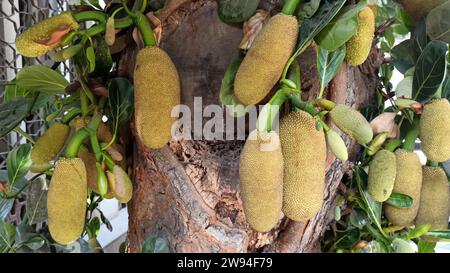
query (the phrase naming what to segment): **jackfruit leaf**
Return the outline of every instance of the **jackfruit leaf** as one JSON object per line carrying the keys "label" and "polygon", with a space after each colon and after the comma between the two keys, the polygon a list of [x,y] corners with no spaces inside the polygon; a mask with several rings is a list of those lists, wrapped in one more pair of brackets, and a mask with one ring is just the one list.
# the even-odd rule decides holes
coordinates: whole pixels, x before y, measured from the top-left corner
{"label": "jackfruit leaf", "polygon": [[14,245],[15,243],[15,239],[16,231],[15,226],[6,222],[2,220],[0,220],[0,253],[5,253],[9,252]]}
{"label": "jackfruit leaf", "polygon": [[14,199],[6,199],[0,198],[0,220],[5,220],[8,216],[12,208],[14,203]]}
{"label": "jackfruit leaf", "polygon": [[361,210],[357,209],[353,209],[349,217],[350,224],[360,229],[362,229],[367,223],[367,219],[363,212]]}
{"label": "jackfruit leaf", "polygon": [[165,4],[166,1],[164,0],[149,0],[148,3],[148,4],[152,10],[156,10],[155,11],[163,8]]}
{"label": "jackfruit leaf", "polygon": [[95,53],[95,67],[94,71],[89,74],[90,77],[98,77],[106,75],[110,72],[113,65],[113,60],[111,54],[110,49],[105,40],[100,36],[94,36],[93,38]]}
{"label": "jackfruit leaf", "polygon": [[346,249],[350,248],[357,243],[360,239],[361,238],[360,231],[358,228],[354,228],[344,231],[337,231],[336,234],[336,240],[334,246],[334,247],[338,249]]}
{"label": "jackfruit leaf", "polygon": [[409,240],[421,237],[422,236],[427,233],[430,229],[431,228],[431,224],[424,224],[419,226],[414,228],[415,229],[410,230],[406,236],[407,239]]}
{"label": "jackfruit leaf", "polygon": [[322,29],[318,35],[314,38],[316,43],[321,47],[326,49],[329,51],[335,51],[343,45],[356,33],[358,25],[358,13],[368,4],[363,1],[356,5],[348,7],[342,9],[329,24]]}
{"label": "jackfruit leaf", "polygon": [[145,240],[143,244],[141,249],[141,253],[169,253],[170,251],[168,244],[168,243],[164,238],[152,236]]}
{"label": "jackfruit leaf", "polygon": [[100,214],[100,219],[105,225],[110,232],[114,231],[113,230],[113,228],[110,222],[105,216],[103,212],[102,210],[101,212],[101,210],[97,208],[97,210]]}
{"label": "jackfruit leaf", "polygon": [[450,10],[450,2],[447,1],[442,4],[436,7],[430,11],[426,18],[426,27],[427,33],[431,39],[435,40],[439,40],[450,44],[450,16],[449,18]]}
{"label": "jackfruit leaf", "polygon": [[395,93],[397,97],[400,97],[411,98],[412,96],[413,76],[410,76],[406,77],[398,83],[395,89]]}
{"label": "jackfruit leaf", "polygon": [[445,98],[450,101],[450,75],[447,75],[446,80],[445,78],[444,82],[442,86],[441,95],[442,98]]}
{"label": "jackfruit leaf", "polygon": [[438,41],[431,41],[423,51],[417,62],[413,82],[413,99],[419,102],[424,103],[430,100],[435,95],[443,80],[446,69],[446,58],[447,46],[444,42]]}
{"label": "jackfruit leaf", "polygon": [[300,21],[302,21],[306,18],[311,18],[317,11],[320,5],[321,0],[312,0],[310,1],[305,3],[305,2],[300,3],[298,10],[298,15],[297,15]]}
{"label": "jackfruit leaf", "polygon": [[405,74],[406,71],[415,65],[416,62],[414,50],[413,49],[411,40],[405,40],[394,47],[391,51],[391,61],[394,66],[400,73]]}
{"label": "jackfruit leaf", "polygon": [[[26,187],[28,183],[28,180],[24,177],[17,179],[15,183],[12,188],[12,190],[10,187],[6,187],[9,189],[8,196],[14,196],[23,191]],[[2,169],[1,171],[0,169],[0,182],[5,182],[9,180],[8,177],[8,172],[6,169]],[[14,200],[13,197],[12,200]]]}
{"label": "jackfruit leaf", "polygon": [[31,225],[43,222],[47,220],[47,206],[46,208],[48,189],[48,185],[46,180],[43,176],[39,176],[39,177],[32,181],[31,181],[27,196],[26,202],[26,213],[29,225]]}
{"label": "jackfruit leaf", "polygon": [[125,123],[129,121],[134,111],[134,89],[132,84],[125,78],[120,77],[116,77],[111,80],[108,85],[109,93],[108,99],[110,115],[113,119],[114,124],[118,124],[117,125]]}
{"label": "jackfruit leaf", "polygon": [[45,242],[45,241],[42,237],[38,235],[35,235],[31,237],[24,242],[22,243],[26,246],[31,249],[35,251],[39,249],[43,246],[44,246]]}
{"label": "jackfruit leaf", "polygon": [[342,64],[344,60],[346,51],[344,45],[337,50],[331,52],[324,48],[320,47],[317,51],[317,65],[318,73],[320,78],[321,90],[323,90],[335,76]]}
{"label": "jackfruit leaf", "polygon": [[16,84],[20,87],[29,91],[34,92],[39,91],[50,95],[55,94],[63,94],[65,90],[69,83],[60,73],[44,65],[34,65],[23,68],[16,76]]}
{"label": "jackfruit leaf", "polygon": [[304,48],[304,47],[310,43],[312,39],[328,25],[343,7],[346,1],[347,0],[324,0],[320,6],[317,12],[310,18],[305,19],[302,24],[299,31],[299,37],[296,51],[293,56],[298,56]]}
{"label": "jackfruit leaf", "polygon": [[218,0],[218,11],[219,17],[223,22],[230,23],[237,23],[242,22],[246,20],[253,15],[259,4],[260,0]]}
{"label": "jackfruit leaf", "polygon": [[94,48],[91,46],[89,46],[86,50],[86,55],[88,63],[89,73],[90,73],[94,72],[96,64],[96,58]]}
{"label": "jackfruit leaf", "polygon": [[398,193],[393,192],[390,196],[385,202],[390,205],[399,208],[409,208],[411,207],[413,203],[413,199],[409,196],[404,194]]}
{"label": "jackfruit leaf", "polygon": [[227,112],[235,117],[240,117],[245,115],[247,107],[238,100],[234,93],[234,81],[238,70],[242,60],[236,60],[229,65],[226,71],[222,81],[221,86],[219,97],[221,104],[227,106]]}
{"label": "jackfruit leaf", "polygon": [[432,242],[420,239],[418,243],[418,253],[434,253],[434,249],[435,249],[437,243],[436,242]]}
{"label": "jackfruit leaf", "polygon": [[93,217],[90,222],[86,224],[86,230],[89,238],[93,238],[97,237],[100,230],[101,225],[100,220],[98,217]]}
{"label": "jackfruit leaf", "polygon": [[26,175],[30,168],[32,163],[31,158],[31,150],[32,146],[28,143],[24,144],[21,144],[9,152],[6,159],[6,163],[8,175],[8,179],[9,185],[14,184],[18,179],[22,178]]}
{"label": "jackfruit leaf", "polygon": [[416,22],[411,32],[411,47],[413,51],[414,55],[414,60],[417,61],[429,42],[429,39],[427,34],[426,27],[425,19],[423,18],[422,18]]}
{"label": "jackfruit leaf", "polygon": [[428,232],[424,235],[424,236],[436,238],[446,240],[450,240],[450,230],[433,230]]}
{"label": "jackfruit leaf", "polygon": [[16,80],[14,79],[13,79],[5,86],[3,100],[5,102],[7,102],[17,97],[29,97],[31,93],[31,92],[23,88],[22,88],[16,84]]}
{"label": "jackfruit leaf", "polygon": [[361,207],[365,211],[371,221],[377,226],[379,230],[382,230],[381,225],[381,221],[382,203],[373,200],[367,190],[366,191],[367,185],[368,176],[363,169],[359,167],[355,167],[354,172],[356,183],[361,196],[362,206],[361,206],[361,202],[359,203]]}

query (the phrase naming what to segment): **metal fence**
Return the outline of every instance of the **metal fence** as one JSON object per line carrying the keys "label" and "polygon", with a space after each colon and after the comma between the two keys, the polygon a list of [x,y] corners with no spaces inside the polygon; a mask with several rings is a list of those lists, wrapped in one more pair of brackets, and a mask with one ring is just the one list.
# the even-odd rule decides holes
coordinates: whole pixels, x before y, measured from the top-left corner
{"label": "metal fence", "polygon": [[[52,64],[51,60],[46,56],[38,58],[24,58],[16,51],[15,44],[16,36],[28,27],[44,19],[68,9],[68,1],[48,0],[0,0],[1,9],[0,14],[0,101],[3,101],[4,90],[7,83],[14,78],[17,72],[24,66],[34,64]],[[9,151],[19,144],[25,142],[24,138],[13,131],[12,133],[0,139],[0,169],[4,169],[6,157]],[[20,125],[21,129],[25,131],[34,138],[38,136],[44,131],[44,125],[43,116],[39,114],[35,114],[29,118]],[[70,79],[72,75],[71,66],[64,62],[60,67],[62,73]]]}

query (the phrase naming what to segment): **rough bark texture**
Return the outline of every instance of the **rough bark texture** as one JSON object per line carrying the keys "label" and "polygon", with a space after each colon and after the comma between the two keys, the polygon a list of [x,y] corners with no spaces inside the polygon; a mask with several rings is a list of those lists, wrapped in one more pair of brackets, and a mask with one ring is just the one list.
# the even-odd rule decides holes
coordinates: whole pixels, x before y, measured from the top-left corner
{"label": "rough bark texture", "polygon": [[[239,182],[238,163],[243,141],[173,141],[165,148],[158,150],[147,150],[140,142],[135,142],[133,158],[134,195],[129,205],[129,222],[128,245],[130,251],[137,252],[148,235],[161,236],[168,240],[171,250],[175,252],[315,252],[320,251],[320,238],[333,219],[333,212],[340,183],[344,174],[350,170],[352,161],[359,151],[359,146],[343,134],[351,159],[346,162],[335,160],[332,154],[328,152],[326,184],[323,207],[315,218],[305,223],[291,221],[285,218],[281,219],[277,228],[265,234],[252,231],[246,223],[239,194]],[[192,108],[194,96],[202,97],[203,105],[219,104],[219,93],[221,80],[228,65],[239,56],[238,46],[242,36],[242,28],[225,24],[218,19],[216,2],[207,0],[193,1],[169,1],[169,6],[159,16],[163,25],[163,46],[172,58],[178,69],[182,80],[182,103]],[[356,68],[343,65],[335,78],[326,90],[326,98],[358,108],[372,101],[376,83],[376,71],[380,64],[379,52],[374,49],[369,59],[363,66]],[[305,99],[315,97],[319,89],[319,81],[317,77],[315,47],[311,46],[299,59],[302,73],[302,87]],[[130,76],[133,66],[132,57],[137,51],[130,48],[123,58],[121,73]],[[274,8],[277,1],[262,1],[265,8]]]}

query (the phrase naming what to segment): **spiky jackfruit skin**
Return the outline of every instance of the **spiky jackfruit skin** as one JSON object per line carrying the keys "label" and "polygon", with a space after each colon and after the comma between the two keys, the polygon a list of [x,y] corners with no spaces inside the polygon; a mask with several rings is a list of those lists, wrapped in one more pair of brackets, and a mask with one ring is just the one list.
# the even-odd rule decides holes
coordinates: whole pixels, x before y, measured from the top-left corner
{"label": "spiky jackfruit skin", "polygon": [[79,25],[72,16],[71,13],[63,13],[47,19],[36,24],[30,27],[17,37],[16,42],[16,47],[19,53],[24,56],[29,57],[37,57],[46,53],[60,46],[60,44],[56,43],[51,45],[47,45],[36,42],[37,41],[42,41],[50,39],[53,32],[58,31],[62,27],[68,27],[72,30],[79,30]]}
{"label": "spiky jackfruit skin", "polygon": [[255,130],[249,136],[241,153],[239,169],[240,179],[240,190],[244,211],[247,221],[252,228],[259,232],[266,232],[272,229],[277,223],[280,218],[283,192],[283,158],[278,134],[274,132],[269,133],[265,132],[259,132]]}
{"label": "spiky jackfruit skin", "polygon": [[450,159],[450,102],[446,99],[437,99],[439,100],[434,100],[424,106],[423,112],[420,121],[420,133],[419,137],[421,140],[421,148],[429,160],[436,162],[443,162]]}
{"label": "spiky jackfruit skin", "polygon": [[284,175],[283,198],[283,205],[282,210],[287,217],[296,221],[305,221],[310,219],[315,216],[320,209],[323,203],[326,157],[326,144],[324,134],[322,130],[317,130],[315,119],[307,113],[303,111],[294,111],[282,118],[280,122],[280,138],[284,160]]}
{"label": "spiky jackfruit skin", "polygon": [[449,217],[449,194],[450,196],[448,181],[445,172],[440,168],[424,166],[423,169],[423,177],[421,195],[420,203],[418,213],[415,222],[416,226],[424,224],[431,224],[431,229],[447,229]]}
{"label": "spiky jackfruit skin", "polygon": [[361,113],[354,109],[348,106],[341,104],[337,104],[329,113],[330,117],[337,127],[350,137],[354,139],[361,144],[367,144],[372,140],[373,136],[373,131],[369,123]]}
{"label": "spiky jackfruit skin", "polygon": [[409,152],[399,148],[395,153],[396,159],[396,176],[394,184],[393,192],[400,193],[410,196],[413,200],[413,205],[409,208],[399,208],[386,204],[385,209],[385,214],[387,218],[393,225],[400,226],[409,226],[413,223],[418,211],[420,202],[420,195],[422,184],[422,168],[421,163],[417,154],[413,152]]}
{"label": "spiky jackfruit skin", "polygon": [[133,188],[132,183],[128,175],[122,168],[117,165],[115,165],[112,172],[106,172],[108,179],[109,190],[111,191],[112,196],[116,198],[119,202],[123,203],[127,203],[132,199]]}
{"label": "spiky jackfruit skin", "polygon": [[375,29],[375,15],[370,7],[366,7],[361,10],[358,16],[358,25],[357,30],[355,34],[346,44],[346,59],[348,64],[355,66],[362,64],[367,58],[370,52],[372,45]]}
{"label": "spiky jackfruit skin", "polygon": [[135,103],[135,123],[137,135],[144,145],[150,148],[162,148],[171,138],[171,128],[176,119],[175,117],[171,117],[171,112],[174,107],[180,104],[180,82],[178,73],[175,66],[166,52],[157,47],[148,47],[139,51],[136,60],[136,64],[134,73]]}
{"label": "spiky jackfruit skin", "polygon": [[382,202],[386,201],[390,196],[393,190],[394,184],[396,177],[396,157],[394,153],[386,150],[382,150],[376,153],[369,165],[368,184],[368,191],[371,196],[375,201]]}
{"label": "spiky jackfruit skin", "polygon": [[[109,142],[112,140],[113,136],[108,126],[103,123],[100,123],[98,128],[97,131],[97,137],[100,142]],[[74,130],[78,130],[85,127],[91,121],[92,117],[86,116],[88,117],[78,117],[72,120],[69,124],[72,127],[76,129]]]}
{"label": "spiky jackfruit skin", "polygon": [[31,158],[34,164],[38,165],[47,163],[50,161],[62,150],[70,132],[70,127],[67,125],[58,122],[54,124],[38,139],[33,147],[31,154]]}
{"label": "spiky jackfruit skin", "polygon": [[78,157],[82,160],[85,166],[87,175],[87,179],[88,187],[93,191],[98,194],[99,194],[99,192],[97,182],[98,176],[96,168],[96,159],[95,154],[92,153],[87,151],[84,151],[80,149],[78,153]]}
{"label": "spiky jackfruit skin", "polygon": [[416,20],[423,16],[424,16],[434,8],[441,4],[442,4],[448,0],[397,0],[397,2],[401,4],[407,14]]}
{"label": "spiky jackfruit skin", "polygon": [[292,54],[297,40],[299,25],[296,17],[283,14],[277,14],[271,18],[255,39],[255,40],[241,64],[236,75],[234,86],[235,93],[240,102],[246,105],[254,105],[261,101],[268,94],[279,79],[288,60]]}
{"label": "spiky jackfruit skin", "polygon": [[87,188],[87,176],[85,166],[81,159],[76,158],[74,159],[62,159],[57,162],[54,173],[51,179],[47,198],[48,220],[49,230],[53,239],[60,244],[66,245],[78,239],[81,235],[84,228],[86,208]]}

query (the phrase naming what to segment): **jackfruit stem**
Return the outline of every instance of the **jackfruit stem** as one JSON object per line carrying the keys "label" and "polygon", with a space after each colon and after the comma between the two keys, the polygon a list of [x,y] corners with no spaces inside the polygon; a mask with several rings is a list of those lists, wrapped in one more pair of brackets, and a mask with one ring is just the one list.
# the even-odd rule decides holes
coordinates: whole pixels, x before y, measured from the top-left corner
{"label": "jackfruit stem", "polygon": [[384,149],[389,151],[394,152],[397,148],[401,146],[401,140],[397,139],[393,139],[389,141],[384,147]]}
{"label": "jackfruit stem", "polygon": [[108,190],[108,183],[106,175],[102,168],[101,163],[97,162],[96,161],[97,179],[97,185],[99,193],[102,196],[106,194]]}
{"label": "jackfruit stem", "polygon": [[439,167],[439,163],[429,160],[427,160],[426,166],[438,168]]}
{"label": "jackfruit stem", "polygon": [[142,37],[144,44],[145,47],[156,46],[157,44],[153,31],[149,23],[147,18],[141,11],[133,12],[131,11],[125,3],[122,3],[122,5],[127,14],[132,18],[135,25],[139,31]]}
{"label": "jackfruit stem", "polygon": [[72,13],[72,17],[79,23],[89,21],[94,21],[104,23],[106,22],[107,17],[105,13],[98,11],[83,11],[85,12]]}
{"label": "jackfruit stem", "polygon": [[85,129],[87,128],[82,128],[76,133],[75,134],[70,141],[67,146],[65,154],[65,157],[69,159],[72,158],[77,158],[79,149],[82,143],[89,137],[89,132]]}
{"label": "jackfruit stem", "polygon": [[403,145],[403,149],[407,151],[412,152],[415,150],[415,142],[418,137],[420,129],[419,123],[420,125],[420,119],[419,119],[416,117],[413,122],[413,126],[409,131],[405,137]]}
{"label": "jackfruit stem", "polygon": [[106,165],[109,171],[113,171],[115,164],[114,160],[112,158],[107,152],[103,151],[102,150],[103,160],[103,161]]}
{"label": "jackfruit stem", "polygon": [[287,15],[293,15],[295,11],[300,3],[300,0],[285,0],[285,2],[282,9],[282,13],[286,14]]}
{"label": "jackfruit stem", "polygon": [[311,103],[301,101],[300,97],[296,95],[292,94],[293,95],[289,95],[289,97],[293,105],[293,106],[306,112],[313,116],[316,116],[318,113],[314,108]]}
{"label": "jackfruit stem", "polygon": [[63,124],[68,124],[76,117],[81,114],[81,110],[77,108],[73,108],[67,112],[68,113],[64,115],[60,121]]}

